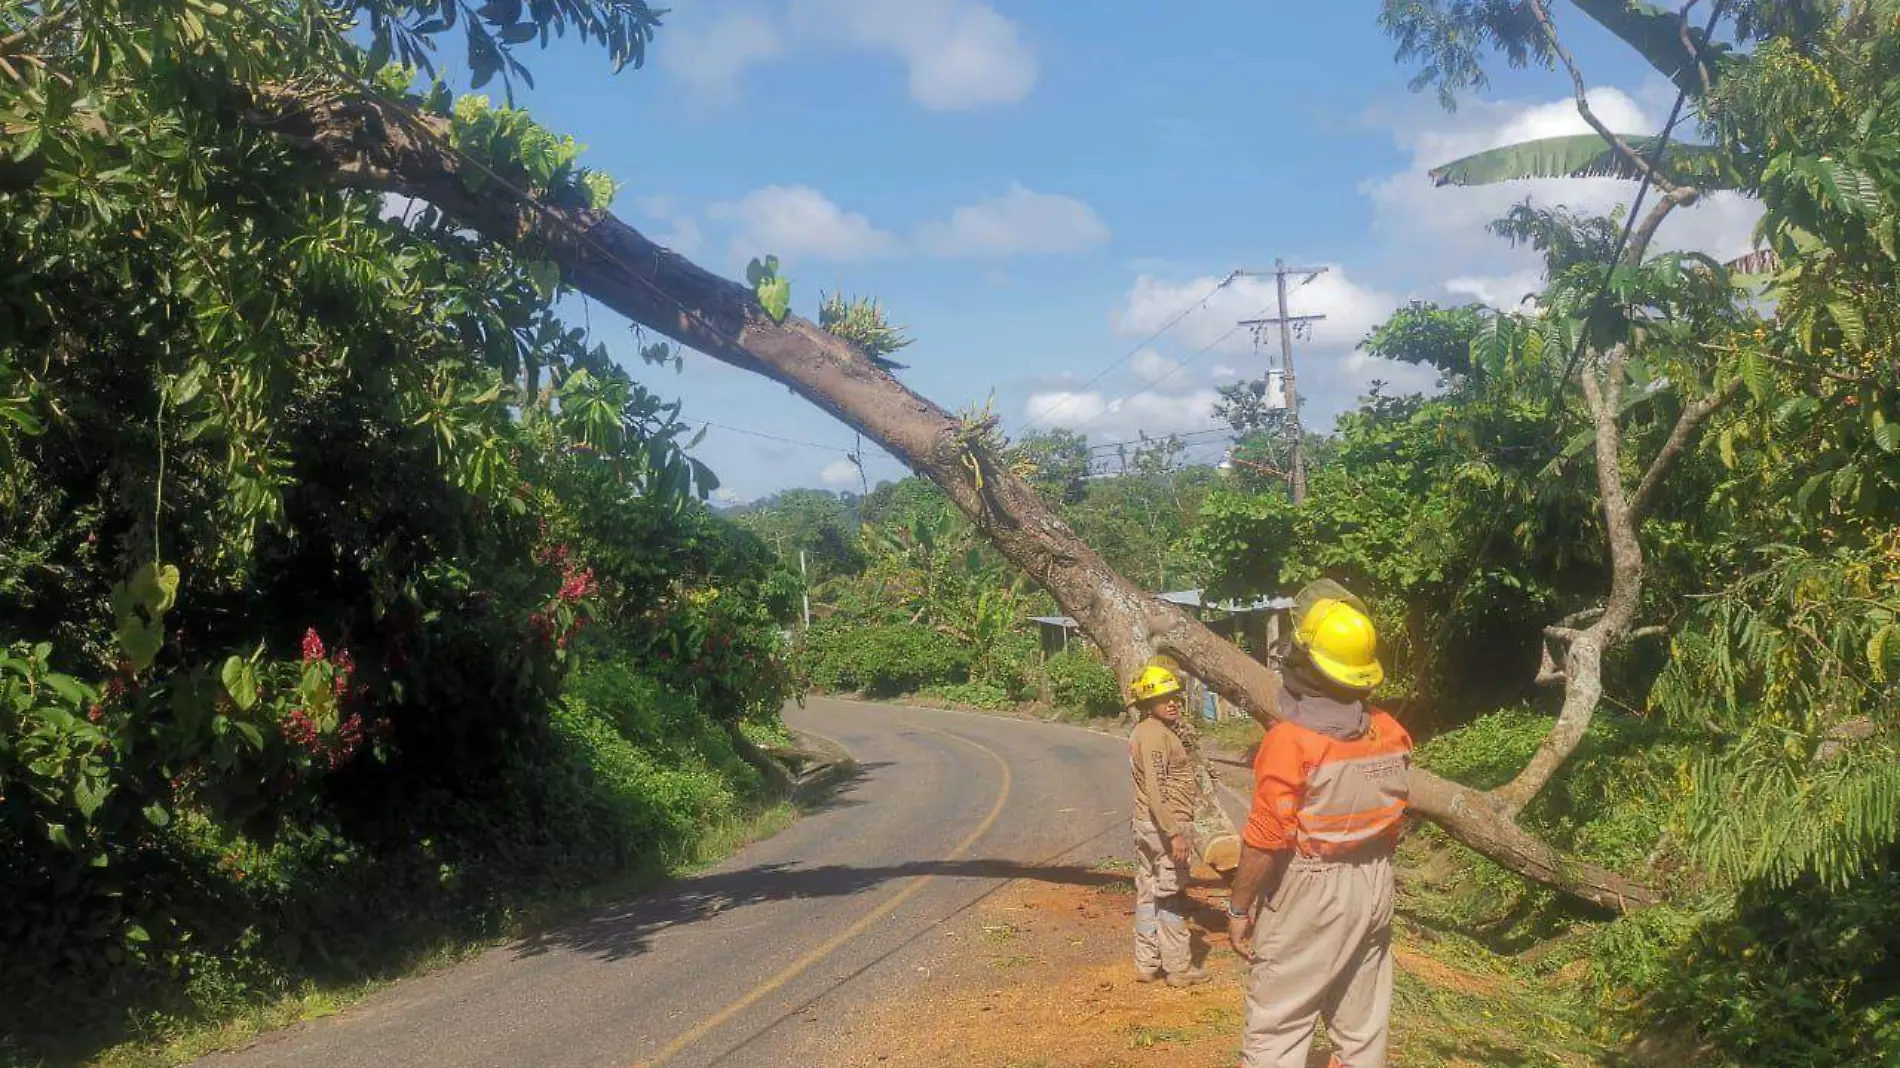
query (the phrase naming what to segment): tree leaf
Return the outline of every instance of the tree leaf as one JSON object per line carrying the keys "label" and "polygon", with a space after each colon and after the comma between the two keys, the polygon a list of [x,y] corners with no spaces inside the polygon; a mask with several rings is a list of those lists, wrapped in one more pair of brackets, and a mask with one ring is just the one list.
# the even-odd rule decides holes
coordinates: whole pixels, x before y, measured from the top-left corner
{"label": "tree leaf", "polygon": [[121,618],[114,635],[136,671],[143,671],[150,667],[163,645],[163,633],[162,624],[154,622],[150,623],[140,621],[135,615]]}
{"label": "tree leaf", "polygon": [[[1609,177],[1635,181],[1641,175],[1599,135],[1591,133],[1538,139],[1476,153],[1439,166],[1428,172],[1436,185],[1483,185],[1519,179]],[[1670,173],[1705,190],[1734,189],[1739,184],[1726,166],[1723,151],[1717,146],[1672,143],[1663,150],[1661,164]],[[1658,144],[1655,136],[1629,135],[1621,140],[1645,159],[1652,158]]]}
{"label": "tree leaf", "polygon": [[1738,353],[1737,371],[1745,387],[1757,403],[1766,403],[1770,384],[1770,370],[1767,362],[1759,351],[1754,349],[1743,349]]}
{"label": "tree leaf", "polygon": [[1884,683],[1888,680],[1887,665],[1890,645],[1895,634],[1900,631],[1900,626],[1888,624],[1877,629],[1869,639],[1866,649],[1866,654],[1870,670],[1876,682]]}
{"label": "tree leaf", "polygon": [[1887,422],[1876,412],[1876,418],[1869,435],[1881,451],[1891,454],[1900,449],[1900,423]]}
{"label": "tree leaf", "polygon": [[256,680],[252,666],[244,658],[234,655],[227,658],[221,669],[221,680],[226,691],[238,708],[248,711],[256,704],[258,696]]}
{"label": "tree leaf", "polygon": [[775,323],[782,323],[787,317],[789,313],[790,290],[789,281],[783,278],[774,277],[757,285],[757,296],[762,306]]}
{"label": "tree leaf", "polygon": [[1850,302],[1844,298],[1837,298],[1829,302],[1827,306],[1830,316],[1840,330],[1845,340],[1851,345],[1857,348],[1865,346],[1867,334],[1867,327],[1858,309]]}

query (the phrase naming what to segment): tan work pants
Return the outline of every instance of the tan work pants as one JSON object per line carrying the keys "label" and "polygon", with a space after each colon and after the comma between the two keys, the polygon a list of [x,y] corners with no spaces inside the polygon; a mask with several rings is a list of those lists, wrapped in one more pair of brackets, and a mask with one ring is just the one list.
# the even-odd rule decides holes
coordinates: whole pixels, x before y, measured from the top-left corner
{"label": "tan work pants", "polygon": [[1242,1068],[1304,1068],[1316,1020],[1324,1018],[1335,1050],[1333,1064],[1350,1068],[1382,1068],[1386,1064],[1393,975],[1390,932],[1394,893],[1393,869],[1389,855],[1356,862],[1330,862],[1295,856],[1268,906],[1258,910],[1248,991]]}
{"label": "tan work pants", "polygon": [[1141,971],[1183,974],[1191,969],[1191,937],[1185,918],[1181,893],[1184,873],[1178,871],[1170,854],[1168,839],[1154,823],[1138,817],[1132,823],[1137,865],[1134,940],[1135,965]]}

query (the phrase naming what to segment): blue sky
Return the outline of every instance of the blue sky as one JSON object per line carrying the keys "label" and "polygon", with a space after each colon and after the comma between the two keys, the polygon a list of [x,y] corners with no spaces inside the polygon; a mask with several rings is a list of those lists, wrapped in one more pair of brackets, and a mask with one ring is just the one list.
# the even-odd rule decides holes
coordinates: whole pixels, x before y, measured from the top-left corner
{"label": "blue sky", "polygon": [[[1236,268],[1269,267],[1276,256],[1332,269],[1296,294],[1294,311],[1328,314],[1298,356],[1307,419],[1324,427],[1377,377],[1407,388],[1430,388],[1430,375],[1353,353],[1364,332],[1407,298],[1512,303],[1536,283],[1533,259],[1483,234],[1483,223],[1526,196],[1606,211],[1631,191],[1611,181],[1543,181],[1475,190],[1433,190],[1423,170],[1459,155],[1526,137],[1583,131],[1563,77],[1496,69],[1492,91],[1447,115],[1430,95],[1411,94],[1371,1],[1211,0],[1164,6],[1112,0],[679,0],[655,39],[646,68],[611,75],[603,54],[569,42],[527,55],[539,86],[517,97],[543,122],[588,144],[587,162],[623,184],[615,209],[629,222],[715,271],[738,277],[748,256],[777,253],[793,285],[794,311],[814,317],[821,290],[876,295],[916,338],[901,378],[949,409],[994,398],[1006,432],[1031,421],[1080,429],[1100,442],[1215,426],[1209,411],[1216,385],[1260,372],[1263,357],[1233,320],[1263,311],[1271,281],[1236,281],[1101,381],[1083,386]],[[722,499],[743,501],[794,485],[859,490],[850,431],[777,385],[689,353],[683,373],[636,370],[656,391],[683,398],[685,417],[825,447],[796,446],[715,427],[696,450],[723,478]],[[1668,112],[1672,90],[1568,6],[1559,6],[1601,115],[1630,132],[1652,133]],[[1720,199],[1671,221],[1662,242],[1733,254],[1748,248],[1753,205]],[[592,308],[594,334],[631,360],[634,339],[617,316]],[[903,466],[866,444],[868,484],[903,475]],[[1202,435],[1191,459],[1218,459],[1220,436]]]}

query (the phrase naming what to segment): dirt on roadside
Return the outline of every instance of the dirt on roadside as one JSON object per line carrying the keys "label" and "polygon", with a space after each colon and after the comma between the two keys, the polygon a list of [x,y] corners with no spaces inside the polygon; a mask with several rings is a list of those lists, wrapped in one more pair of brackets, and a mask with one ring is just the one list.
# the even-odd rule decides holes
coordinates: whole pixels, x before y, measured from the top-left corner
{"label": "dirt on roadside", "polygon": [[[1237,1064],[1243,1024],[1244,965],[1229,949],[1224,935],[1224,888],[1210,876],[1189,891],[1196,952],[1213,976],[1208,984],[1183,990],[1135,982],[1130,952],[1134,892],[1126,864],[1112,863],[1079,874],[1075,884],[1020,881],[1007,886],[937,934],[940,944],[922,968],[920,987],[873,1005],[848,1023],[850,1035],[814,1062],[842,1068],[1225,1068]],[[1472,971],[1432,955],[1400,928],[1393,1064],[1396,1068],[1473,1068],[1500,1063],[1584,1067],[1597,1063],[1578,1033],[1558,1025],[1523,997],[1529,993],[1514,977]],[[1315,1040],[1308,1068],[1327,1064],[1324,1035]]]}
{"label": "dirt on roadside", "polygon": [[1057,885],[1027,881],[1010,884],[967,915],[967,921],[942,931],[943,952],[935,954],[923,991],[876,1005],[850,1025],[857,1040],[828,1059],[834,1065],[933,1068],[1096,1068],[1158,1066],[1185,1068],[1236,1064],[1241,1030],[1243,964],[1226,949],[1219,888],[1198,887],[1191,891],[1197,955],[1205,953],[1212,982],[1184,990],[1136,982],[1130,956],[1133,889],[1124,870],[1096,869],[1095,885]]}

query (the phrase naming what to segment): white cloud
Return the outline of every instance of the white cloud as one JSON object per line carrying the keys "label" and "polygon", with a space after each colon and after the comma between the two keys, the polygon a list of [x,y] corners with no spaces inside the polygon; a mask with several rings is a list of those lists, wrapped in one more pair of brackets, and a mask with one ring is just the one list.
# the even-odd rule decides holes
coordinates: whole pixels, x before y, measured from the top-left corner
{"label": "white cloud", "polygon": [[1200,431],[1218,423],[1212,411],[1219,395],[1212,388],[1198,387],[1176,392],[1150,390],[1117,397],[1098,390],[1076,391],[1055,389],[1030,393],[1024,407],[1025,418],[1040,425],[1084,429],[1093,437],[1120,441],[1144,431],[1151,436]]}
{"label": "white cloud", "polygon": [[1038,74],[1036,52],[1025,42],[1016,24],[982,0],[787,0],[783,7],[744,7],[701,19],[671,20],[656,50],[660,65],[703,102],[728,106],[737,100],[746,69],[781,58],[796,48],[801,52],[839,46],[895,57],[907,66],[909,94],[915,102],[930,110],[961,110],[1020,101],[1031,91]]}
{"label": "white cloud", "polygon": [[792,0],[791,23],[814,38],[846,41],[862,49],[894,55],[907,64],[911,99],[930,110],[963,110],[989,105],[1014,103],[1026,97],[1036,81],[1038,66],[1034,51],[1023,40],[1016,25],[982,0]]}
{"label": "white cloud", "polygon": [[788,48],[778,22],[763,12],[742,10],[722,13],[706,22],[689,18],[676,22],[670,19],[660,45],[655,49],[657,64],[703,102],[723,106],[737,102],[742,74],[748,67],[778,57]]}
{"label": "white cloud", "polygon": [[711,494],[712,499],[719,504],[731,506],[744,503],[746,498],[731,488],[720,487]]}
{"label": "white cloud", "polygon": [[[917,225],[913,241],[875,225],[865,214],[847,211],[818,190],[806,185],[773,185],[757,189],[738,199],[709,205],[704,215],[730,234],[730,247],[735,261],[770,252],[787,259],[798,256],[847,262],[897,254],[920,254],[951,258],[967,258],[1080,252],[1107,240],[1108,229],[1087,205],[1070,197],[1037,193],[1015,183],[1007,193],[955,209],[947,220]],[[693,217],[680,213],[672,198],[661,196],[636,201],[638,209],[670,228],[654,239],[682,251],[699,246],[704,236]],[[993,284],[1007,285],[1009,276],[993,272],[988,277]]]}
{"label": "white cloud", "polygon": [[[1250,354],[1254,347],[1250,330],[1233,328],[1238,320],[1277,315],[1277,293],[1273,278],[1243,277],[1217,290],[1218,278],[1206,277],[1176,282],[1145,274],[1138,277],[1114,318],[1115,330],[1128,336],[1146,336],[1160,330],[1184,310],[1195,309],[1165,334],[1172,343],[1193,350],[1211,347],[1211,351],[1235,355]],[[1290,279],[1289,311],[1292,315],[1323,314],[1328,318],[1312,325],[1311,345],[1335,348],[1353,348],[1401,302],[1396,295],[1357,285],[1343,268],[1335,266],[1303,286]]]}
{"label": "white cloud", "polygon": [[1130,369],[1135,376],[1145,383],[1153,384],[1172,376],[1176,369],[1175,363],[1162,357],[1154,348],[1143,348],[1137,352],[1130,362]]}
{"label": "white cloud", "polygon": [[864,214],[845,211],[818,190],[802,185],[771,185],[754,191],[737,200],[712,204],[706,215],[733,228],[729,246],[735,260],[771,253],[787,259],[800,256],[841,261],[861,260],[897,252],[900,243],[895,234],[876,228]]}
{"label": "white cloud", "polygon": [[918,228],[917,244],[932,254],[947,257],[1023,254],[1059,254],[1080,252],[1106,243],[1110,230],[1088,204],[1067,196],[1034,192],[1020,183],[1013,183],[1005,193],[954,209],[948,221],[927,223]]}
{"label": "white cloud", "polygon": [[1499,309],[1517,309],[1528,296],[1541,292],[1543,275],[1542,270],[1530,269],[1499,276],[1460,276],[1447,279],[1443,284],[1444,290],[1450,294],[1470,299]]}
{"label": "white cloud", "polygon": [[[1269,327],[1257,349],[1249,329],[1234,330],[1236,320],[1277,315],[1277,294],[1273,278],[1245,277],[1216,290],[1219,278],[1205,277],[1176,281],[1143,274],[1112,317],[1117,332],[1132,336],[1149,336],[1187,309],[1194,310],[1131,360],[1129,378],[1149,389],[1116,407],[1107,397],[1084,393],[1071,393],[1070,407],[1048,421],[1057,425],[1084,425],[1090,416],[1129,432],[1201,429],[1212,424],[1217,385],[1262,375],[1278,364],[1278,334]],[[1356,283],[1346,269],[1335,266],[1289,294],[1290,313],[1326,315],[1295,348],[1303,416],[1312,427],[1329,427],[1334,416],[1352,406],[1373,380],[1382,380],[1403,391],[1428,389],[1436,378],[1430,369],[1376,359],[1356,350],[1361,340],[1400,305],[1400,296]],[[1204,350],[1231,357],[1204,367],[1194,362]],[[1058,389],[1031,396],[1031,403],[1047,406]]]}
{"label": "white cloud", "polygon": [[827,486],[841,487],[860,484],[860,469],[848,459],[840,458],[829,463],[820,471],[819,478]]}
{"label": "white cloud", "polygon": [[652,222],[649,235],[655,242],[682,255],[690,257],[697,255],[704,245],[704,236],[697,219],[672,196],[663,193],[632,198],[632,208],[641,217]]}
{"label": "white cloud", "polygon": [[[1521,180],[1474,187],[1434,187],[1428,171],[1466,155],[1525,140],[1590,132],[1570,98],[1547,102],[1473,102],[1454,115],[1410,109],[1382,120],[1411,159],[1405,170],[1364,182],[1360,189],[1372,202],[1374,227],[1397,251],[1395,270],[1428,278],[1451,296],[1476,299],[1499,306],[1512,306],[1523,293],[1540,288],[1541,258],[1531,249],[1510,247],[1486,230],[1486,225],[1527,199],[1544,206],[1562,205],[1578,213],[1606,214],[1631,200],[1637,188],[1631,181],[1606,178]],[[1760,212],[1758,203],[1733,193],[1714,194],[1695,207],[1676,210],[1659,232],[1653,250],[1697,249],[1724,259],[1739,255],[1752,247],[1752,230]],[[1616,132],[1649,135],[1660,126],[1662,116],[1630,94],[1607,86],[1590,92],[1591,109]]]}

